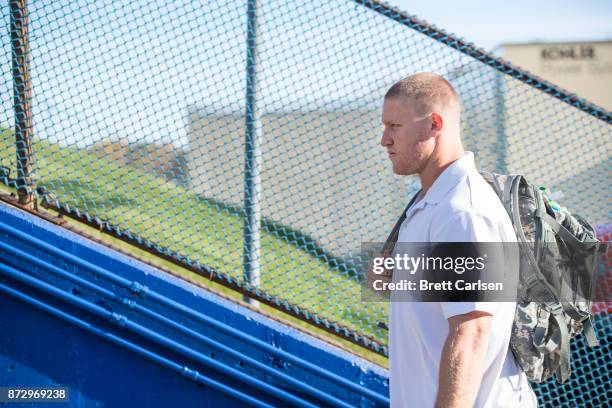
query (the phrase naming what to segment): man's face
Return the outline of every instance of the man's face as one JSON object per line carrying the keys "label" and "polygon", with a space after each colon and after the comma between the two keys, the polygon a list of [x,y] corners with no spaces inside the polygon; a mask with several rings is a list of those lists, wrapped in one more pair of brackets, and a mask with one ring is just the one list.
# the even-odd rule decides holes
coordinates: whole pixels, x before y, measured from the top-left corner
{"label": "man's face", "polygon": [[384,125],[384,132],[380,144],[387,149],[388,155],[392,163],[394,173],[402,175],[420,174],[427,164],[435,146],[435,139],[432,135],[431,128],[431,121],[429,115],[422,117],[418,117],[410,100],[404,97],[385,98],[382,113],[382,121]]}

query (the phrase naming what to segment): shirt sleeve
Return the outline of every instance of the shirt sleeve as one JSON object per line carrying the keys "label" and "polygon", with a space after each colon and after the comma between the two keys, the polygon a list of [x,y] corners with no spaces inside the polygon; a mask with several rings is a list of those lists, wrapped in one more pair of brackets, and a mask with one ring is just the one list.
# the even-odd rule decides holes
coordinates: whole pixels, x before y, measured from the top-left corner
{"label": "shirt sleeve", "polygon": [[[432,230],[432,242],[501,242],[501,236],[497,225],[494,220],[489,217],[465,211],[454,214],[449,217],[435,229]],[[501,304],[498,302],[440,302],[441,308],[445,319],[474,311],[479,311],[494,315],[501,312]]]}
{"label": "shirt sleeve", "polygon": [[499,225],[490,217],[465,211],[461,211],[451,215],[432,229],[431,242],[502,242]]}
{"label": "shirt sleeve", "polygon": [[441,302],[441,308],[444,318],[447,319],[454,316],[465,314],[475,311],[479,311],[494,315],[500,312],[500,302]]}

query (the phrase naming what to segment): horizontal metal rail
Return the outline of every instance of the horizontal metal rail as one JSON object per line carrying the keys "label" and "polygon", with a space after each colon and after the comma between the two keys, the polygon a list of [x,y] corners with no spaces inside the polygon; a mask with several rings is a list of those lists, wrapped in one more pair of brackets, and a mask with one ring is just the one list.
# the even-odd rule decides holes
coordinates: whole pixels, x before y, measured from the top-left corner
{"label": "horizontal metal rail", "polygon": [[119,304],[124,305],[148,317],[168,325],[174,329],[194,338],[211,347],[223,352],[256,368],[277,379],[302,391],[311,396],[335,406],[351,408],[350,404],[323,392],[288,375],[231,348],[211,338],[179,324],[172,320],[139,304],[128,297],[122,297],[111,291],[86,280],[78,276],[63,270],[54,265],[43,261],[20,250],[0,242],[0,250],[10,253],[57,276],[60,276],[83,287],[91,290]]}
{"label": "horizontal metal rail", "polygon": [[75,295],[62,290],[41,280],[6,265],[0,263],[0,272],[12,278],[87,311],[97,316],[105,319],[119,327],[127,329],[157,343],[191,358],[207,366],[244,383],[261,390],[275,397],[283,400],[295,406],[316,408],[315,405],[267,383],[234,368],[219,362],[207,356],[137,323],[133,322],[124,315],[110,311],[101,306],[83,299]]}
{"label": "horizontal metal rail", "polygon": [[47,304],[19,291],[0,283],[0,291],[32,305],[48,313],[77,326],[114,343],[149,359],[161,365],[169,368],[186,377],[244,402],[252,406],[264,408],[271,408],[272,406],[215,380],[204,375],[186,365],[182,365],[140,346],[133,343],[121,337],[99,328],[92,324],[52,306]]}
{"label": "horizontal metal rail", "polygon": [[135,281],[131,281],[81,259],[73,255],[48,244],[17,229],[0,222],[0,230],[49,253],[64,259],[114,283],[127,289],[132,293],[144,298],[149,298],[168,308],[196,319],[218,330],[234,337],[248,344],[309,371],[325,379],[377,402],[386,405],[390,404],[388,397],[381,395],[358,384],[352,382],[338,375],[271,345],[257,338],[248,335],[230,326],[209,317],[158,293]]}

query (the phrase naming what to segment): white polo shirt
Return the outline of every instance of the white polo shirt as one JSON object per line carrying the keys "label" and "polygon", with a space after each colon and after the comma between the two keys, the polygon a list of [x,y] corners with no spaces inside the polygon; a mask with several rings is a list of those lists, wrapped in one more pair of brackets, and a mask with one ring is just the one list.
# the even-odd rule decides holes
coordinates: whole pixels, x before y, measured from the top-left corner
{"label": "white polo shirt", "polygon": [[[448,332],[448,318],[473,311],[485,311],[493,316],[482,381],[475,400],[474,407],[537,407],[537,401],[525,375],[520,369],[509,347],[509,342],[516,304],[512,302],[392,302],[390,308],[389,347],[391,408],[410,407],[425,408],[434,406],[438,390],[438,380],[441,354]],[[435,181],[422,199],[414,204],[407,212],[407,216],[399,231],[398,242],[515,242],[516,238],[511,222],[502,204],[493,190],[475,169],[473,153],[469,152],[448,167]]]}

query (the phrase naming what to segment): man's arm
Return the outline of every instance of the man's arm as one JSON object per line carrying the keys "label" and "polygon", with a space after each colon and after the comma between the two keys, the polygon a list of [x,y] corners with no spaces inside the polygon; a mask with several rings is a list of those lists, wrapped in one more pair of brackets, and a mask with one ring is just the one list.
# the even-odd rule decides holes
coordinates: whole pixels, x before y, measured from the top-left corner
{"label": "man's arm", "polygon": [[449,333],[442,351],[439,375],[439,384],[435,408],[455,408],[472,407],[474,400],[482,379],[484,362],[488,343],[492,317],[489,313],[480,311],[474,311],[467,313],[448,318],[449,328]]}

